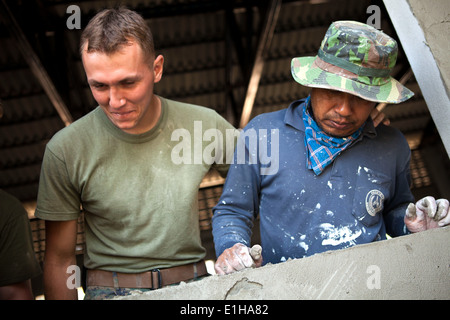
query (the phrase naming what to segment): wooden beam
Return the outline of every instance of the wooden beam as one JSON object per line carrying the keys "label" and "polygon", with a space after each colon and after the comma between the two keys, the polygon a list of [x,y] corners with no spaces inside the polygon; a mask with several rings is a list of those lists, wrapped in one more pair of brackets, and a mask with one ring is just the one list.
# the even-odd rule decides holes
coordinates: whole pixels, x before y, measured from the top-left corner
{"label": "wooden beam", "polygon": [[0,4],[0,15],[4,21],[9,33],[16,41],[17,47],[30,68],[33,74],[37,79],[46,93],[61,119],[66,126],[73,122],[72,117],[64,102],[55,87],[51,79],[27,39],[4,0],[2,0]]}
{"label": "wooden beam", "polygon": [[270,0],[263,26],[258,42],[253,65],[247,89],[239,127],[242,128],[247,124],[250,118],[257,92],[264,65],[264,57],[270,45],[278,18],[281,6],[281,0]]}

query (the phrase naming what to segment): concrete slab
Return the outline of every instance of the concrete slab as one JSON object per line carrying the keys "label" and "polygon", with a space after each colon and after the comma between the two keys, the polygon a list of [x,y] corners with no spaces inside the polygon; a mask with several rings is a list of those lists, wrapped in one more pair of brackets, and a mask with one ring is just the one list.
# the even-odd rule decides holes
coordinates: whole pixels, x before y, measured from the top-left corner
{"label": "concrete slab", "polygon": [[292,260],[283,263],[245,270],[234,274],[223,276],[211,276],[199,281],[187,283],[150,292],[119,298],[125,300],[169,299],[198,300],[226,300],[303,299],[450,299],[450,226],[415,234],[341,250],[322,253],[307,258]]}
{"label": "concrete slab", "polygon": [[448,37],[450,29],[450,2],[446,0],[425,1],[421,0],[383,0],[390,17],[413,71],[429,110],[449,157],[450,157],[450,128],[448,124],[450,120],[450,63],[448,57],[449,46]]}

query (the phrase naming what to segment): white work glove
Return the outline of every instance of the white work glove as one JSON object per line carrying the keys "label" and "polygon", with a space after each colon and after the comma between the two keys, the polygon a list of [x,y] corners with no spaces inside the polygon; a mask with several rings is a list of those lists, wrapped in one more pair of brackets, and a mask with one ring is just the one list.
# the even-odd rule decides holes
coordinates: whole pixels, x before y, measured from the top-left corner
{"label": "white work glove", "polygon": [[442,227],[450,224],[449,200],[445,199],[440,199],[436,200],[431,196],[427,196],[418,201],[415,205],[411,202],[406,209],[406,214],[404,220],[406,227],[413,233],[435,228]]}
{"label": "white work glove", "polygon": [[255,245],[251,248],[248,247],[240,243],[236,243],[233,247],[226,249],[218,258],[215,264],[215,270],[217,274],[222,275],[232,273],[246,268],[255,267],[260,267],[262,264],[261,246]]}

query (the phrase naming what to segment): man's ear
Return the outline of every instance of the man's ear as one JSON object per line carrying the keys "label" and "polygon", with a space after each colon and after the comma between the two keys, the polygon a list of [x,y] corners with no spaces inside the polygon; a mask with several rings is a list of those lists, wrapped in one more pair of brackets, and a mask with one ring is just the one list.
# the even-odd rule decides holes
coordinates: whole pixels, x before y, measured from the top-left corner
{"label": "man's ear", "polygon": [[158,55],[155,59],[153,65],[154,79],[154,83],[158,83],[161,80],[163,72],[164,58],[162,55]]}

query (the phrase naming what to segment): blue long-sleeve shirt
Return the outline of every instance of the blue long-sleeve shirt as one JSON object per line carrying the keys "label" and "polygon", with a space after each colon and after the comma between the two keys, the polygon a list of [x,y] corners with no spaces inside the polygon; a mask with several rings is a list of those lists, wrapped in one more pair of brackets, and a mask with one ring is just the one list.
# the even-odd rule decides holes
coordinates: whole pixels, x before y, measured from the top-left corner
{"label": "blue long-sleeve shirt", "polygon": [[302,119],[303,99],[293,102],[287,109],[255,117],[242,132],[234,155],[234,162],[230,167],[221,198],[215,207],[212,222],[216,254],[218,256],[226,249],[239,242],[249,246],[254,219],[260,214],[260,231],[264,263],[276,263],[292,258],[299,258],[330,250],[386,239],[386,232],[392,236],[407,234],[403,219],[407,205],[414,200],[410,187],[410,149],[403,135],[395,128],[380,125],[375,129],[371,120],[367,122],[359,139],[340,155],[319,175],[315,175],[307,166],[305,146],[305,128]]}

